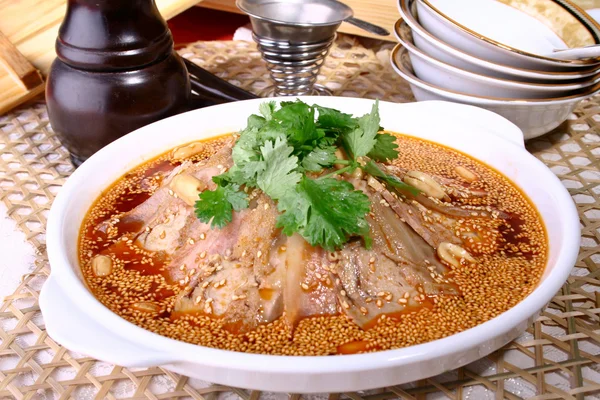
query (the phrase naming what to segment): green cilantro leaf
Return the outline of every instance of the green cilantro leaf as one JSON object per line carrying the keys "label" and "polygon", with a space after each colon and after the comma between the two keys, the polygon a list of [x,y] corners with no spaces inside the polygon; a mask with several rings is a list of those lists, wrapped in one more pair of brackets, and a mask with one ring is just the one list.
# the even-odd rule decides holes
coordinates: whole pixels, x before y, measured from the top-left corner
{"label": "green cilantro leaf", "polygon": [[273,119],[278,122],[286,131],[289,143],[298,148],[303,145],[308,144],[315,140],[319,139],[319,133],[316,128],[315,121],[315,108],[299,100],[295,102],[282,102],[280,109],[273,113]]}
{"label": "green cilantro leaf", "polygon": [[246,133],[250,131],[255,131],[261,129],[266,123],[267,122],[265,118],[254,114],[250,116],[249,115],[247,122],[247,127],[240,133],[242,134]]}
{"label": "green cilantro leaf", "polygon": [[197,217],[204,223],[211,223],[211,227],[221,228],[228,224],[232,219],[232,210],[238,211],[248,207],[247,195],[243,192],[239,192],[239,185],[229,185],[227,186],[218,186],[216,190],[212,191],[204,191],[199,195],[199,199],[195,205],[195,212]]}
{"label": "green cilantro leaf", "polygon": [[243,191],[239,191],[239,187],[235,186],[235,188],[230,185],[225,188],[226,198],[228,202],[232,205],[233,210],[239,211],[248,207],[248,201],[247,196]]}
{"label": "green cilantro leaf", "polygon": [[302,166],[305,170],[315,172],[321,171],[323,169],[332,166],[334,162],[337,158],[335,155],[336,147],[331,145],[324,145],[314,149],[303,158],[302,162]]}
{"label": "green cilantro leaf", "polygon": [[274,142],[268,141],[260,148],[264,161],[265,169],[258,175],[257,186],[273,199],[276,200],[283,196],[287,192],[292,191],[302,176],[300,172],[292,172],[298,168],[298,157],[291,155],[294,149],[290,146],[288,146],[285,140],[279,138]]}
{"label": "green cilantro leaf", "polygon": [[259,107],[259,111],[267,121],[271,120],[276,107],[276,103],[273,101],[269,101],[271,102],[265,102],[260,104]]}
{"label": "green cilantro leaf", "polygon": [[358,126],[354,129],[343,135],[342,138],[347,150],[355,160],[359,157],[365,156],[372,150],[376,143],[376,137],[378,133],[380,120],[378,109],[378,101],[372,106],[371,113],[363,116],[358,119]]}
{"label": "green cilantro leaf", "polygon": [[[362,192],[357,190],[348,182],[329,177],[354,170],[362,164],[356,158],[367,156],[377,161],[385,161],[397,157],[396,144],[392,135],[378,133],[384,129],[379,126],[378,101],[374,105],[370,114],[357,118],[334,109],[310,105],[298,100],[291,102],[270,102],[261,104],[259,110],[261,115],[251,115],[248,119],[247,127],[242,131],[232,150],[233,164],[228,171],[212,178],[217,185],[216,190],[203,192],[194,206],[199,220],[220,228],[231,222],[233,210],[238,211],[248,206],[248,196],[238,189],[243,185],[247,188],[258,188],[278,203],[280,214],[277,224],[288,236],[298,231],[310,244],[332,250],[340,247],[354,236],[362,236],[367,247],[371,245],[368,226],[365,216],[370,210],[369,198]],[[388,176],[374,161],[369,161],[362,169],[398,190],[415,190],[392,176]],[[337,162],[336,150],[342,145],[351,159]],[[346,165],[342,169],[325,171],[336,162]],[[309,179],[304,172],[324,173],[317,179]]]}
{"label": "green cilantro leaf", "polygon": [[329,178],[313,180],[304,176],[296,188],[296,199],[292,200],[288,197],[282,206],[284,212],[278,221],[278,226],[282,227],[285,233],[297,231],[313,246],[319,245],[328,250],[333,250],[342,246],[352,235],[368,236],[369,229],[365,216],[370,210],[370,202],[367,196],[362,192],[354,189],[353,185],[346,181]]}
{"label": "green cilantro leaf", "polygon": [[298,187],[296,186],[293,191],[287,193],[278,200],[278,210],[283,213],[279,215],[276,226],[282,228],[283,233],[290,236],[296,232],[299,232],[308,222],[310,203],[307,198],[298,192]]}
{"label": "green cilantro leaf", "polygon": [[268,140],[276,140],[277,138],[286,139],[287,141],[287,137],[286,129],[277,122],[273,120],[269,120],[258,132],[257,135],[257,139],[259,143],[263,143]]}
{"label": "green cilantro leaf", "polygon": [[319,114],[317,121],[319,127],[327,129],[334,129],[340,131],[346,130],[353,129],[357,126],[357,119],[348,114],[343,113],[337,110],[325,107],[315,106]]}
{"label": "green cilantro leaf", "polygon": [[371,160],[369,160],[362,169],[372,176],[381,180],[390,186],[401,191],[406,191],[414,195],[418,195],[420,192],[419,190],[405,183],[394,176],[388,175],[375,163]]}
{"label": "green cilantro leaf", "polygon": [[395,142],[396,138],[392,135],[385,133],[383,134],[378,134],[376,137],[376,142],[372,150],[368,154],[369,157],[377,161],[382,162],[395,159],[398,157],[398,151],[396,150],[398,146]]}
{"label": "green cilantro leaf", "polygon": [[[264,163],[261,159],[261,155],[258,147],[259,143],[256,130],[251,130],[242,133],[232,150],[232,157],[234,164],[225,175],[227,181],[235,183],[240,185],[244,184],[254,186],[256,185],[256,176],[265,168]],[[216,181],[214,183],[220,183]]]}
{"label": "green cilantro leaf", "polygon": [[258,144],[258,128],[250,128],[252,129],[247,129],[241,132],[241,134],[232,150],[232,157],[234,164],[239,166],[244,163],[251,160],[257,160],[260,154],[257,148]]}

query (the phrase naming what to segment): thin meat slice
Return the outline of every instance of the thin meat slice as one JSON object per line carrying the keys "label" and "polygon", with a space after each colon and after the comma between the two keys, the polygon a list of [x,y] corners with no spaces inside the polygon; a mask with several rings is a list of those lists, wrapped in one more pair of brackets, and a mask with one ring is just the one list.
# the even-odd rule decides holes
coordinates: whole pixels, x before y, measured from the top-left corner
{"label": "thin meat slice", "polygon": [[[488,192],[480,188],[475,188],[470,182],[466,182],[463,180],[449,178],[433,174],[428,174],[445,189],[443,190],[448,194],[450,198],[458,199],[475,198],[482,198],[488,196]],[[385,166],[390,173],[401,180],[408,171],[407,169],[393,165]]]}
{"label": "thin meat slice", "polygon": [[406,281],[398,265],[379,252],[365,249],[360,243],[356,242],[346,246],[341,250],[336,270],[336,293],[343,312],[362,328],[366,328],[382,314],[393,314],[403,311],[406,306],[415,304],[414,297],[418,294],[417,290]]}
{"label": "thin meat slice", "polygon": [[[463,207],[429,197],[425,193],[420,193],[416,195],[410,192],[401,190],[399,189],[401,196],[410,200],[413,200],[421,204],[427,210],[434,211],[452,218],[466,218],[471,217],[474,210],[467,207]],[[497,209],[485,207],[477,210],[478,216],[488,218],[496,218],[505,219],[510,217],[509,215]],[[381,164],[377,164],[378,167],[387,174],[394,176],[400,181],[404,173],[400,168],[401,175],[394,174],[394,169],[398,171],[399,169],[393,166],[385,166]],[[466,191],[462,193],[466,195]]]}
{"label": "thin meat slice", "polygon": [[405,222],[427,242],[432,247],[437,248],[441,242],[447,242],[460,245],[462,242],[461,238],[455,235],[454,227],[457,225],[457,219],[425,208],[422,204],[415,200],[410,200],[399,196],[395,196],[389,191],[384,189],[380,192],[382,197],[404,222]]}
{"label": "thin meat slice", "polygon": [[[185,173],[199,180],[205,188],[212,189],[216,186],[212,180],[213,176],[218,175],[231,165],[231,143],[221,149],[207,160],[196,163],[186,162],[175,168],[163,181],[160,187],[145,201],[131,210],[101,223],[96,229],[106,233],[109,239],[121,236],[120,227],[126,227],[130,238],[139,242],[140,247],[152,251],[162,251],[169,255],[175,253],[190,237],[185,235],[193,233],[198,235],[209,230],[209,225],[198,223],[193,207],[177,196],[169,187],[170,182],[177,176]],[[133,225],[137,229],[130,229]]]}
{"label": "thin meat slice", "polygon": [[[416,232],[432,247],[436,249],[444,242],[455,244],[465,248],[473,255],[496,252],[501,243],[501,228],[505,223],[505,219],[500,216],[494,217],[481,211],[470,210],[468,217],[452,217],[446,214],[438,212],[428,208],[416,200],[396,196],[385,189],[381,194],[389,206],[395,211],[402,221],[406,222]],[[485,224],[479,223],[483,219],[487,220]]]}
{"label": "thin meat slice", "polygon": [[452,294],[456,292],[452,286],[448,284],[445,277],[449,271],[447,267],[439,261],[435,250],[416,232],[406,223],[401,220],[398,216],[383,200],[380,193],[371,194],[373,205],[373,213],[368,218],[375,248],[379,250],[383,255],[397,264],[408,284],[414,287],[422,287],[426,295],[437,295],[443,292]]}
{"label": "thin meat slice", "polygon": [[386,206],[380,193],[367,189],[363,189],[371,199],[372,211],[367,219],[370,226],[370,231],[373,241],[372,247],[369,251],[359,242],[348,244],[339,253],[339,259],[336,264],[336,292],[342,310],[360,326],[366,328],[378,317],[383,314],[393,314],[401,312],[410,306],[419,306],[427,296],[434,296],[442,293],[455,294],[456,290],[446,280],[447,269],[437,258],[433,249],[407,224],[401,221],[395,212]]}
{"label": "thin meat slice", "polygon": [[189,271],[181,283],[187,285],[175,303],[175,312],[199,312],[224,319],[226,325],[236,332],[243,332],[254,329],[258,324],[272,321],[280,316],[283,310],[281,306],[283,293],[284,262],[275,262],[279,256],[276,246],[281,232],[275,227],[277,212],[271,200],[266,195],[260,195],[250,203],[249,209],[235,213],[232,222],[220,230],[212,230],[204,239],[190,243],[175,257],[167,268],[173,274]]}
{"label": "thin meat slice", "polygon": [[[384,203],[390,206],[398,216],[401,222],[405,222],[435,250],[443,243],[451,243],[465,248],[475,255],[479,254],[495,252],[501,243],[500,228],[504,224],[509,215],[491,209],[487,210],[463,209],[456,206],[444,204],[438,200],[427,197],[422,194],[416,196],[409,193],[396,194],[391,192],[380,183],[371,179],[369,186],[383,197]],[[482,219],[486,219],[486,224],[478,223]],[[495,229],[488,228],[495,225]],[[458,209],[460,213],[453,210]]]}
{"label": "thin meat slice", "polygon": [[291,328],[295,327],[301,318],[337,314],[337,305],[335,293],[333,289],[333,281],[329,271],[326,267],[328,263],[327,254],[323,249],[310,246],[299,234],[295,233],[288,238],[285,253],[286,275],[286,282],[284,294],[284,307],[286,321]]}

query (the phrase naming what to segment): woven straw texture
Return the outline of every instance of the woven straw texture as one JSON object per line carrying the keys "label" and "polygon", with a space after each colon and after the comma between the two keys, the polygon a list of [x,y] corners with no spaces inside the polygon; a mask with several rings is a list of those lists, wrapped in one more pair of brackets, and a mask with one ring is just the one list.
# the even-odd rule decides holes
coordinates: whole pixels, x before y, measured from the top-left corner
{"label": "woven straw texture", "polygon": [[[368,392],[301,396],[307,398],[342,398],[380,400],[392,398],[413,399],[504,399],[582,399],[600,398],[600,134],[600,96],[581,104],[567,122],[545,137],[529,142],[528,149],[549,166],[569,190],[577,204],[581,220],[583,239],[580,255],[571,277],[547,308],[520,338],[485,358],[463,368],[423,381]],[[0,307],[0,399],[86,399],[99,398],[148,399],[283,398],[278,395],[214,385],[190,379],[159,368],[131,369],[111,365],[67,350],[47,336],[37,302],[40,288],[49,273],[44,233],[47,214],[57,191],[73,170],[66,151],[60,144],[48,123],[45,105],[39,102],[0,117],[0,200],[8,207],[7,211],[37,250],[37,269],[23,277],[22,282]],[[319,79],[338,95],[377,98],[399,102],[413,100],[406,84],[393,73],[386,61],[389,48],[376,42],[360,42],[342,35],[335,45]],[[181,50],[181,54],[235,84],[257,92],[268,84],[268,75],[253,44],[242,42],[200,42]],[[289,394],[294,399],[302,397]]]}

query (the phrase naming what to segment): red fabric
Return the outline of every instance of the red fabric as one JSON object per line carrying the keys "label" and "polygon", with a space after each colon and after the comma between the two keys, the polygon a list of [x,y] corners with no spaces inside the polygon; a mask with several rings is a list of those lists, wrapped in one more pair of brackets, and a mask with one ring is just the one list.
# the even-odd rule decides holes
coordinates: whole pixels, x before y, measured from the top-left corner
{"label": "red fabric", "polygon": [[247,24],[249,20],[247,16],[199,7],[191,7],[191,8],[169,20],[168,24],[173,36],[176,47],[182,47],[190,43],[201,40],[205,41],[216,40],[231,40],[236,29]]}

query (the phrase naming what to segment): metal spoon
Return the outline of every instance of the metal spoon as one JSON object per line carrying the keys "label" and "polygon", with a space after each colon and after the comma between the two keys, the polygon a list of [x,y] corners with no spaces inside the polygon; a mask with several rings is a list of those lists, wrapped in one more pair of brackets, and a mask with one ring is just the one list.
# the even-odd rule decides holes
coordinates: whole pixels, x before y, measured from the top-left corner
{"label": "metal spoon", "polygon": [[354,17],[350,17],[344,20],[344,21],[364,30],[370,33],[381,36],[389,36],[390,32],[384,28],[366,21]]}
{"label": "metal spoon", "polygon": [[600,59],[600,45],[596,44],[582,47],[565,49],[556,49],[548,56],[567,60],[594,59]]}

